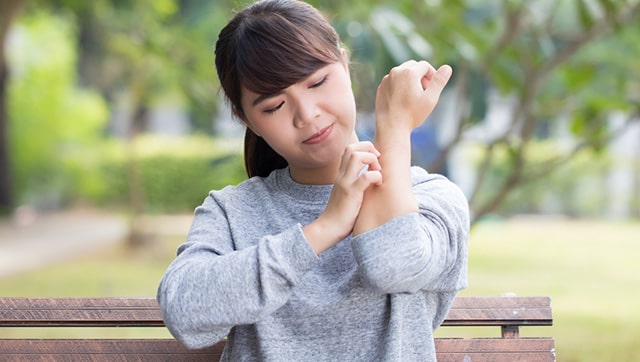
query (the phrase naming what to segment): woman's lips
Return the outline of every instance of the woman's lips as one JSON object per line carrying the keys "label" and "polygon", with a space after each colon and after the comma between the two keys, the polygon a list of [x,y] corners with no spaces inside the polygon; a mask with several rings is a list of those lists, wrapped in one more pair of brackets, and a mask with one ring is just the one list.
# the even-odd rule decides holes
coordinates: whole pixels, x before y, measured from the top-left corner
{"label": "woman's lips", "polygon": [[307,139],[303,141],[303,143],[308,144],[317,144],[322,142],[328,138],[333,128],[333,124],[324,128]]}

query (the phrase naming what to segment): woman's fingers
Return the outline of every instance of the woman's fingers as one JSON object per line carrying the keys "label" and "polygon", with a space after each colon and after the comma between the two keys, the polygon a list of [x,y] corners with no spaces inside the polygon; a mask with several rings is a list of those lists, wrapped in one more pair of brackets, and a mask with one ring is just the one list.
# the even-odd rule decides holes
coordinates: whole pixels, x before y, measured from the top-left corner
{"label": "woman's fingers", "polygon": [[361,173],[355,183],[360,185],[357,186],[362,189],[367,189],[371,185],[378,185],[382,184],[383,179],[382,178],[382,174],[380,170],[367,170]]}
{"label": "woman's fingers", "polygon": [[420,78],[420,82],[425,93],[425,97],[431,100],[437,100],[452,75],[452,68],[448,65],[443,65],[436,70],[431,64],[426,61],[421,61],[417,62],[406,62],[407,66],[412,67],[413,69]]}
{"label": "woman's fingers", "polygon": [[372,184],[378,184],[382,182],[382,177],[380,164],[378,160],[380,153],[371,142],[358,142],[347,146],[342,158],[338,177],[335,182],[328,204],[322,216],[323,219],[330,220],[331,224],[335,226],[344,233],[343,237],[350,233],[357,217],[363,200],[365,190]]}
{"label": "woman's fingers", "polygon": [[379,160],[380,153],[371,142],[359,142],[350,145],[346,148],[342,163],[343,169],[342,176],[348,178],[351,183],[363,175],[374,172],[378,172],[382,169]]}
{"label": "woman's fingers", "polygon": [[425,90],[427,89],[431,81],[436,73],[436,69],[427,62],[425,61],[423,62],[427,64],[426,69],[426,71],[418,74],[422,74],[422,76],[420,80],[421,81],[422,89]]}
{"label": "woman's fingers", "polygon": [[382,128],[400,125],[404,126],[408,129],[412,129],[420,125],[429,115],[435,107],[444,88],[452,75],[452,68],[446,64],[436,70],[428,61],[408,61],[390,70],[388,75],[383,78],[377,92],[376,103],[376,112],[377,120]]}
{"label": "woman's fingers", "polygon": [[[434,70],[429,72],[422,78],[422,82],[424,90],[424,98],[430,103],[435,105],[439,99],[440,95],[451,77],[452,73],[452,68],[448,65],[443,65],[436,71]],[[425,79],[427,80],[425,86]]]}

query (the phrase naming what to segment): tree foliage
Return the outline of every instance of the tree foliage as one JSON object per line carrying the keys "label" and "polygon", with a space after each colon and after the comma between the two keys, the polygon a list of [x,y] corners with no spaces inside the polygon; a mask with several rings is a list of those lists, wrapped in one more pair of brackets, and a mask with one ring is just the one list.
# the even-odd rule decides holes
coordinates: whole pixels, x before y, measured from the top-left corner
{"label": "tree foliage", "polygon": [[[454,68],[454,76],[447,95],[455,101],[454,117],[447,118],[451,130],[441,146],[441,152],[427,168],[434,171],[442,170],[452,151],[464,143],[483,145],[483,158],[477,165],[475,187],[469,192],[474,216],[478,218],[498,208],[517,187],[545,176],[570,160],[581,150],[605,151],[609,140],[626,128],[611,128],[609,118],[615,113],[627,115],[627,124],[637,116],[640,102],[640,67],[637,62],[640,46],[636,39],[640,28],[640,3],[636,0],[570,0],[566,1],[482,0],[369,1],[312,0],[334,23],[351,55],[353,83],[360,111],[373,111],[377,82],[395,65],[409,58],[425,59],[435,64],[450,63]],[[182,105],[190,114],[194,131],[211,133],[211,121],[218,103],[218,86],[213,63],[213,46],[218,32],[234,11],[251,1],[159,0],[124,1],[120,0],[36,0],[29,3],[24,14],[43,12],[62,17],[77,39],[79,84],[99,91],[111,110],[124,108],[129,111],[136,131],[142,129],[149,110],[167,98]],[[503,128],[478,135],[489,116],[490,97],[498,97],[511,105]],[[556,152],[543,159],[531,155],[533,143],[552,134],[556,130],[572,135],[570,142],[555,145]],[[19,110],[25,114],[11,121],[17,124],[33,110]],[[488,173],[499,166],[503,172],[497,177]],[[65,70],[70,83],[77,80]]]}
{"label": "tree foliage", "polygon": [[[345,38],[357,49],[363,37],[372,37],[382,51],[367,52],[383,73],[391,60],[395,63],[411,58],[424,58],[436,65],[446,63],[454,65],[453,89],[458,110],[454,133],[442,148],[440,156],[429,168],[436,170],[441,169],[451,150],[465,140],[483,143],[486,150],[484,160],[480,162],[474,189],[470,192],[473,215],[478,218],[498,208],[515,188],[543,177],[572,159],[582,149],[601,150],[639,114],[640,76],[637,60],[640,50],[637,35],[640,28],[640,4],[636,1],[585,0],[563,1],[519,1],[507,0],[490,2],[469,0],[415,2],[407,0],[401,0],[371,9],[370,18],[362,24],[372,30],[358,32],[359,36]],[[513,104],[506,125],[498,132],[490,133],[479,139],[473,136],[481,122],[486,121],[488,100],[493,90]],[[547,136],[548,130],[564,129],[573,136],[573,143],[558,146],[556,154],[542,161],[530,156],[530,143]],[[507,155],[508,170],[500,180],[487,184],[497,151]],[[627,115],[627,122],[619,128],[610,128],[609,119],[614,112]],[[373,98],[369,93],[369,105]]]}
{"label": "tree foliage", "polygon": [[[84,150],[100,139],[108,114],[106,105],[100,95],[93,91],[76,87],[76,49],[73,39],[73,26],[62,18],[53,18],[43,13],[35,13],[24,17],[19,22],[15,37],[20,38],[9,57],[12,68],[12,81],[9,88],[9,114],[12,121],[9,131],[9,148],[14,167],[15,195],[19,195],[18,202],[28,202],[39,205],[55,206],[66,193],[73,192],[74,182],[61,172],[65,157]],[[28,200],[29,195],[37,195],[38,200]]]}

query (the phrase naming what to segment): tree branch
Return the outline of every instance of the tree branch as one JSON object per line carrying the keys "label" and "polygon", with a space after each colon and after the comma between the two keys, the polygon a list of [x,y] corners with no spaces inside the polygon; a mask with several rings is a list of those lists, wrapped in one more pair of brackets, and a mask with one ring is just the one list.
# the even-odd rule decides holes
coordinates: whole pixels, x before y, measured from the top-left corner
{"label": "tree branch", "polygon": [[[537,180],[547,176],[561,166],[569,162],[570,161],[593,142],[584,140],[578,143],[568,152],[565,155],[556,157],[540,165],[539,169],[527,172],[524,178],[528,182]],[[622,135],[628,128],[634,118],[638,117],[638,113],[634,112],[630,112],[627,116],[623,125],[617,129],[600,138],[597,142],[604,144],[609,143]],[[595,125],[591,129],[596,129],[599,127]]]}
{"label": "tree branch", "polygon": [[[466,127],[468,116],[468,112],[461,110],[456,120],[457,124],[455,133],[453,139],[444,146],[440,151],[436,159],[429,164],[428,169],[430,170],[437,170],[436,172],[443,170],[447,159],[451,151],[460,141]],[[455,99],[461,104],[468,104],[468,82],[469,68],[464,63],[455,71],[458,76],[455,86],[456,94],[457,95]]]}
{"label": "tree branch", "polygon": [[605,17],[586,31],[581,34],[570,41],[568,46],[563,48],[540,69],[539,74],[543,78],[558,66],[563,63],[577,52],[584,46],[591,41],[607,33],[616,25],[624,25],[636,20],[640,13],[640,2],[629,9],[622,10],[622,13],[614,17]]}
{"label": "tree branch", "polygon": [[490,50],[486,54],[486,56],[483,60],[481,67],[486,70],[489,69],[490,65],[493,61],[496,55],[501,53],[520,33],[523,16],[522,16],[525,7],[524,2],[517,7],[511,8],[507,5],[504,10],[506,21],[506,25],[499,37]]}

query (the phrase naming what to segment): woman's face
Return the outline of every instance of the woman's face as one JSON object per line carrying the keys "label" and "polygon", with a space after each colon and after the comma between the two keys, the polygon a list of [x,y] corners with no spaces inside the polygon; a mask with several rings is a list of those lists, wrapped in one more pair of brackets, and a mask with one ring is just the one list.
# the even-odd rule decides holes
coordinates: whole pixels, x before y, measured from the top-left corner
{"label": "woman's face", "polygon": [[254,93],[243,87],[241,103],[248,127],[265,141],[288,162],[292,177],[297,181],[303,183],[333,183],[337,173],[343,151],[348,144],[357,140],[354,131],[356,110],[347,61],[333,63],[323,67],[300,82],[292,85],[279,93],[264,95]]}

